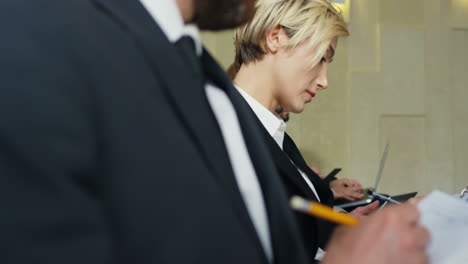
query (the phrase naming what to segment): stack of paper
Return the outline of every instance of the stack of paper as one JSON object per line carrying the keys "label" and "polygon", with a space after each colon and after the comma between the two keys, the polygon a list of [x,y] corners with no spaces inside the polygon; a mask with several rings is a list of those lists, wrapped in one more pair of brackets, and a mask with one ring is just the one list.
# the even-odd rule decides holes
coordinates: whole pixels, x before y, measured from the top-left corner
{"label": "stack of paper", "polygon": [[421,220],[421,224],[428,229],[431,235],[431,242],[428,251],[430,258],[431,264],[468,264],[468,203],[461,199],[438,191],[434,191],[420,202],[418,206],[422,215]]}

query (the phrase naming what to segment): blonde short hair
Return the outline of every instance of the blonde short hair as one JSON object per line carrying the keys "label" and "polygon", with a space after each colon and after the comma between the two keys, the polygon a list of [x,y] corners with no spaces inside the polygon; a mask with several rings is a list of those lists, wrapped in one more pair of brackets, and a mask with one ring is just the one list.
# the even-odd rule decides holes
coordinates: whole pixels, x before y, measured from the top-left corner
{"label": "blonde short hair", "polygon": [[243,63],[249,63],[257,60],[261,60],[266,53],[266,32],[280,24],[283,27],[289,39],[288,48],[294,48],[305,41],[309,41],[310,47],[315,49],[314,55],[311,62],[311,67],[317,65],[326,52],[333,38],[349,35],[347,26],[340,12],[333,6],[329,0],[257,0],[256,5],[256,13],[250,22],[241,27],[236,30],[235,36],[236,58],[233,66],[237,71]]}

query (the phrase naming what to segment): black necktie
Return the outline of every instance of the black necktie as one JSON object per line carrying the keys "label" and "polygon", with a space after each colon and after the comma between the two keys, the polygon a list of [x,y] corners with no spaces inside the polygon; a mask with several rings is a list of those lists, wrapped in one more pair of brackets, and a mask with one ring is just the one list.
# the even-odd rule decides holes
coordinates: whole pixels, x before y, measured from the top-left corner
{"label": "black necktie", "polygon": [[285,135],[283,142],[283,149],[284,151],[294,164],[300,169],[305,172],[309,171],[308,170],[308,166],[307,165],[292,139]]}
{"label": "black necktie", "polygon": [[[328,199],[333,197],[330,189],[324,181],[320,179],[320,178],[316,173],[311,170],[302,156],[299,150],[291,138],[286,134],[285,135],[283,143],[283,147],[284,151],[294,164],[301,170],[306,174],[313,184],[319,196],[321,197],[322,203],[328,203]],[[327,199],[324,201],[323,199]]]}
{"label": "black necktie", "polygon": [[188,66],[191,70],[196,76],[202,76],[202,70],[200,60],[196,53],[194,40],[191,37],[187,36],[182,36],[175,44],[175,45],[179,52],[181,54]]}

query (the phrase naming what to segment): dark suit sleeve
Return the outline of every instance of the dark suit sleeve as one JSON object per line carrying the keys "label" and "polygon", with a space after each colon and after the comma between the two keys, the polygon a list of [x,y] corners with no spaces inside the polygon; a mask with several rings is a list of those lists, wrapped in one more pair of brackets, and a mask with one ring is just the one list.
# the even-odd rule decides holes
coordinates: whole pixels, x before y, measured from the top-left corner
{"label": "dark suit sleeve", "polygon": [[0,43],[0,208],[0,263],[105,263],[102,253],[108,248],[103,218],[94,196],[95,181],[92,177],[97,141],[91,113],[92,103],[87,94],[86,87],[72,62],[71,56],[64,41],[50,33],[41,32],[41,21],[19,22],[0,11],[0,30],[2,36]]}

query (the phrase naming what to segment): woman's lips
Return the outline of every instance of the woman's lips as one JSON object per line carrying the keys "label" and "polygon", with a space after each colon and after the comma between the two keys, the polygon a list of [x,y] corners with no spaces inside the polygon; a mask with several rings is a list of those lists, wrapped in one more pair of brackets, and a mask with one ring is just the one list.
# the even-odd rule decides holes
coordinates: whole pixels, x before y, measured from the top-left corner
{"label": "woman's lips", "polygon": [[314,96],[315,98],[316,93],[312,91],[307,90],[306,92],[311,96],[309,100],[310,102]]}

